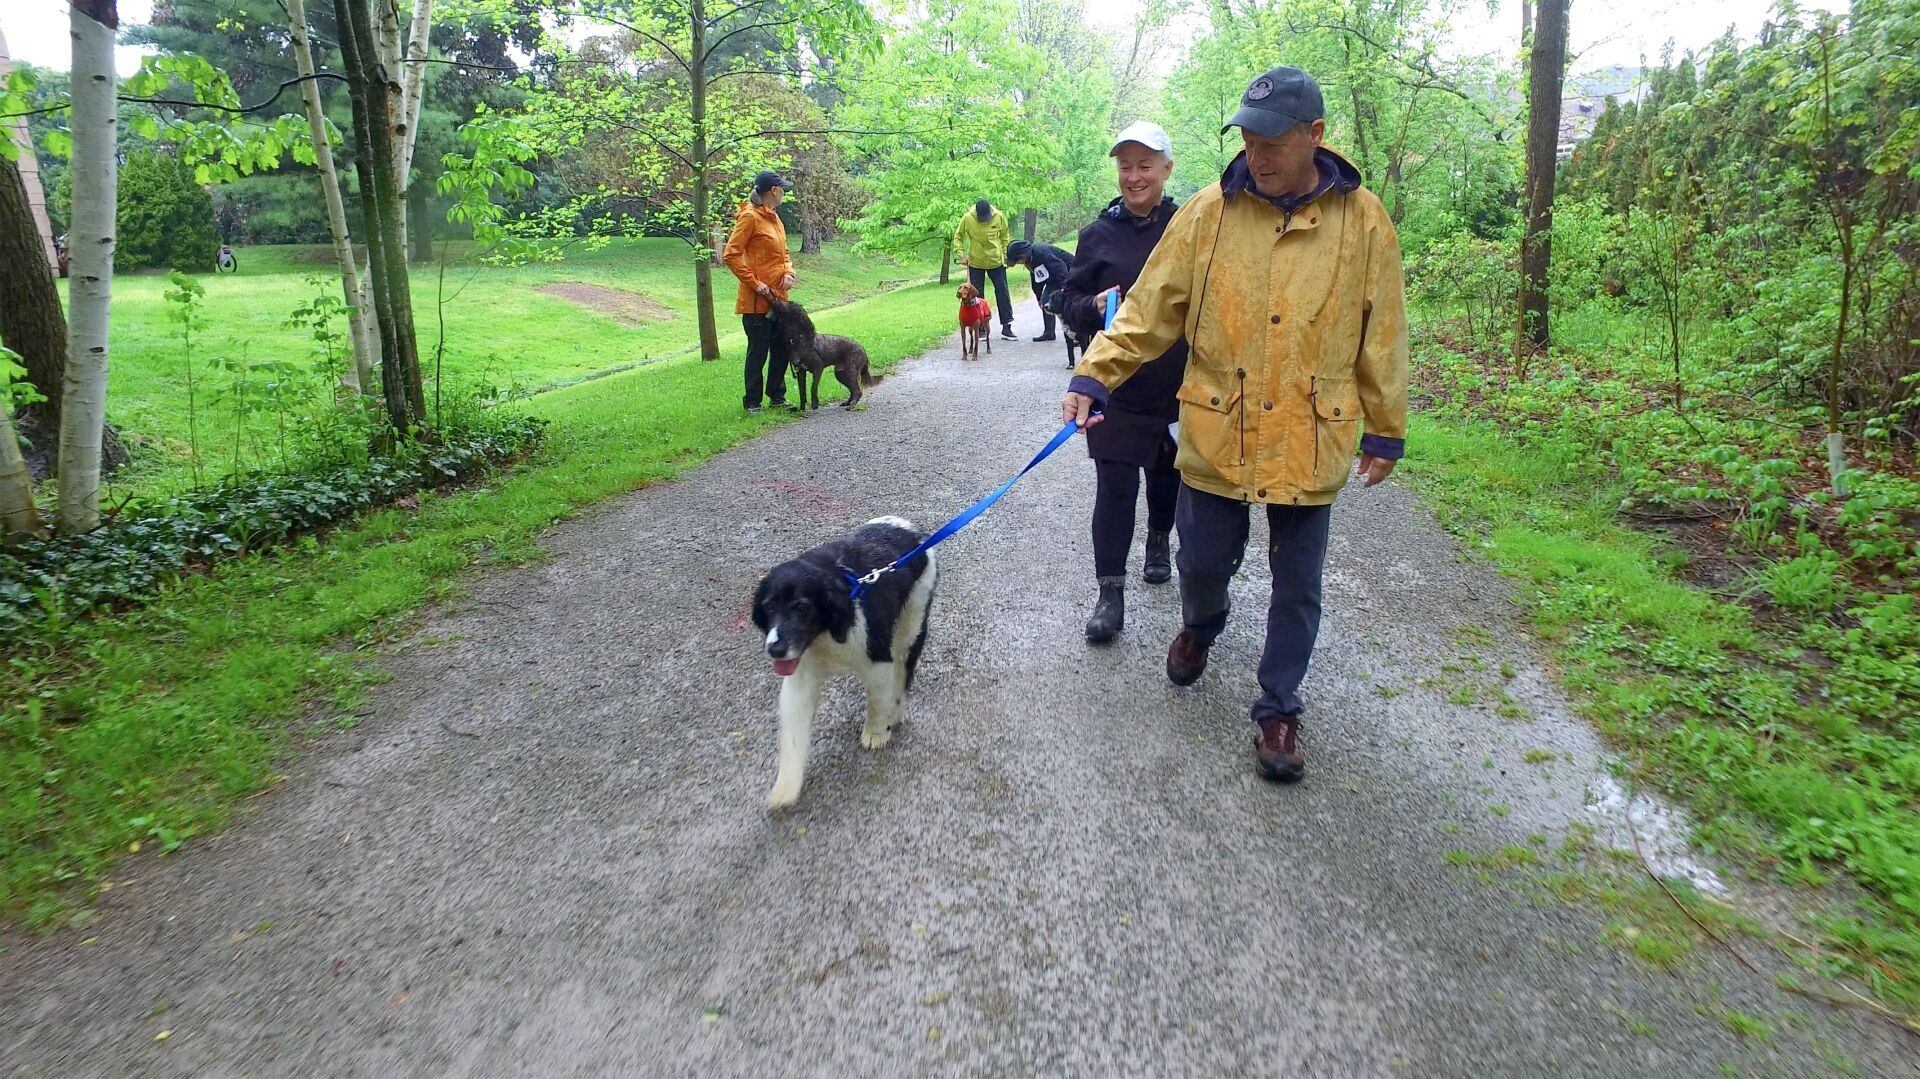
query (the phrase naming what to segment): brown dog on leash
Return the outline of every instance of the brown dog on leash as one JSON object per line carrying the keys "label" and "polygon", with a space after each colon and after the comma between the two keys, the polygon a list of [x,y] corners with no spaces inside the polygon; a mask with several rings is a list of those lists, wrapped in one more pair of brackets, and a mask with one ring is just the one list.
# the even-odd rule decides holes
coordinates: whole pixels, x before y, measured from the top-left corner
{"label": "brown dog on leash", "polygon": [[980,344],[985,343],[987,354],[991,354],[991,337],[992,309],[980,292],[970,281],[958,286],[956,296],[961,302],[959,313],[962,359],[979,360]]}
{"label": "brown dog on leash", "polygon": [[808,408],[808,374],[812,377],[811,408],[820,408],[819,389],[824,371],[831,366],[838,380],[849,391],[849,397],[840,407],[851,409],[861,401],[864,389],[880,382],[882,378],[872,375],[869,359],[864,347],[849,338],[817,333],[807,312],[798,303],[776,299],[771,302],[771,316],[788,348],[791,363],[800,391],[799,406]]}

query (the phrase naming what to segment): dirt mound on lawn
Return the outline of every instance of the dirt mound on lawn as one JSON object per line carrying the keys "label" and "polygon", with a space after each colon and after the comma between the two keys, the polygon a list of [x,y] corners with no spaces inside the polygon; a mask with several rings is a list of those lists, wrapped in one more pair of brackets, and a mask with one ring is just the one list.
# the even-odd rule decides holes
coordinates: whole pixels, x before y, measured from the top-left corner
{"label": "dirt mound on lawn", "polygon": [[608,316],[625,326],[637,326],[679,318],[675,310],[643,294],[577,281],[565,281],[538,286],[538,291],[561,298]]}

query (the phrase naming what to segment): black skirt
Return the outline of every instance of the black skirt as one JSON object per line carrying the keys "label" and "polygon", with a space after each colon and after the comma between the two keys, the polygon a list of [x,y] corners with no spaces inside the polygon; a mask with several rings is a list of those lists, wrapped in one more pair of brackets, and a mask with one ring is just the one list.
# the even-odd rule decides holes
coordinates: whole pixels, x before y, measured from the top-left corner
{"label": "black skirt", "polygon": [[1177,448],[1168,432],[1169,422],[1156,416],[1121,410],[1109,410],[1102,421],[1086,429],[1088,454],[1093,459],[1129,464],[1148,469],[1172,467]]}

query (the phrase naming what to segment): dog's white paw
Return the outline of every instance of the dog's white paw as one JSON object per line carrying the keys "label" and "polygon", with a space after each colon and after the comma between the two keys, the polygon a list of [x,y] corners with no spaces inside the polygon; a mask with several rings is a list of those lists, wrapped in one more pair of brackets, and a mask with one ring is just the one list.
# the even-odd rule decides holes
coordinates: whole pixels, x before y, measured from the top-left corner
{"label": "dog's white paw", "polygon": [[801,790],[801,782],[797,779],[783,778],[777,780],[768,797],[769,808],[778,810],[788,808],[797,803]]}
{"label": "dog's white paw", "polygon": [[871,750],[878,750],[887,746],[891,740],[892,730],[884,727],[880,728],[865,727],[861,736],[861,745],[865,748]]}

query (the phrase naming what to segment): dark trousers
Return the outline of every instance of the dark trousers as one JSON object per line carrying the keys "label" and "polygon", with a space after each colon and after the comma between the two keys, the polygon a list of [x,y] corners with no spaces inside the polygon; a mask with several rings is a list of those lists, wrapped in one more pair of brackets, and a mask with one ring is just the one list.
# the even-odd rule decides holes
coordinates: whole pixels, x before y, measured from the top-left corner
{"label": "dark trousers", "polygon": [[984,295],[985,284],[988,279],[992,280],[994,294],[996,301],[1001,324],[1010,328],[1013,322],[1013,311],[1005,266],[989,269],[982,269],[969,266],[968,271],[969,282]]}
{"label": "dark trousers", "polygon": [[[1252,719],[1300,713],[1305,707],[1297,691],[1307,671],[1321,618],[1322,578],[1332,506],[1266,506],[1271,537],[1269,555],[1272,584],[1265,641],[1257,674],[1263,692],[1251,708]],[[1177,557],[1184,625],[1198,644],[1209,647],[1224,629],[1229,611],[1228,584],[1242,563],[1249,532],[1249,504],[1181,486],[1176,517],[1180,541]]]}
{"label": "dark trousers", "polygon": [[1169,532],[1174,527],[1177,502],[1181,486],[1179,473],[1170,467],[1143,469],[1139,466],[1118,461],[1096,460],[1096,490],[1092,521],[1092,535],[1096,574],[1101,579],[1126,577],[1126,562],[1134,536],[1137,504],[1142,472],[1146,473],[1147,526],[1151,532]]}
{"label": "dark trousers", "polygon": [[789,364],[788,348],[769,316],[762,314],[744,314],[742,321],[747,340],[745,367],[745,393],[743,404],[748,408],[758,407],[762,404],[763,376],[766,396],[776,405],[784,403],[786,395],[785,377]]}
{"label": "dark trousers", "polygon": [[1043,318],[1043,336],[1054,336],[1056,332],[1056,316],[1047,306],[1052,290],[1035,288],[1035,297]]}

